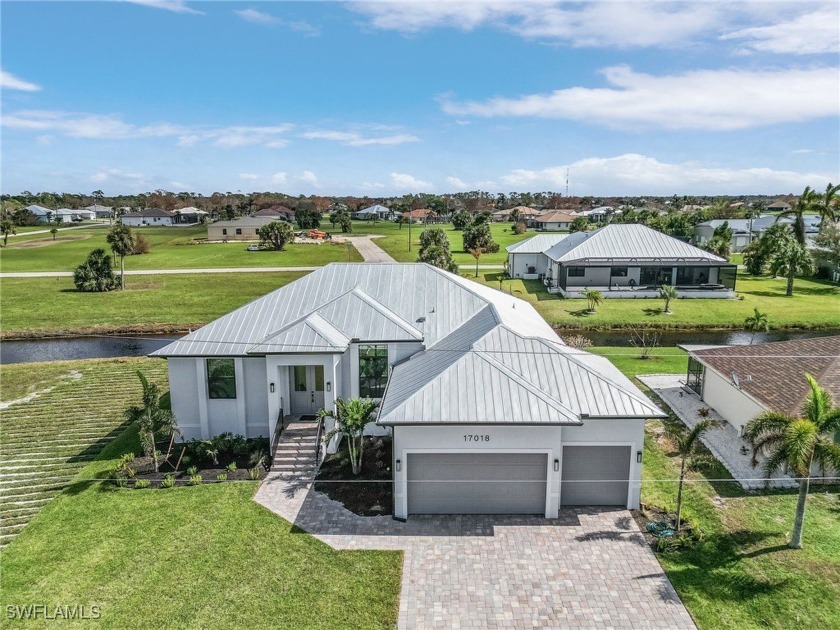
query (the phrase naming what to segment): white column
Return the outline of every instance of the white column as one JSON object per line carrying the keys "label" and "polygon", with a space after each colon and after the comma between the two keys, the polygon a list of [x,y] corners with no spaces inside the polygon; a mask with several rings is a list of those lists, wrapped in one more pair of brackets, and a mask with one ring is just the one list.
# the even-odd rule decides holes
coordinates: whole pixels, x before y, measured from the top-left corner
{"label": "white column", "polygon": [[196,358],[197,390],[197,400],[201,435],[202,439],[209,439],[208,406],[208,394],[207,381],[206,360],[202,358]]}

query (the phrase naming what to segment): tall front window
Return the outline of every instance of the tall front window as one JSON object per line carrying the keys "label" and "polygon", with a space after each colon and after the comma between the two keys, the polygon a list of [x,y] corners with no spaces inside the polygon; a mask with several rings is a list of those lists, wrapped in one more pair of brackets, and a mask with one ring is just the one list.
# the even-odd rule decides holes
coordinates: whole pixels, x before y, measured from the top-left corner
{"label": "tall front window", "polygon": [[359,397],[382,398],[388,377],[388,352],[387,345],[360,345],[359,350]]}
{"label": "tall front window", "polygon": [[236,398],[235,365],[234,359],[206,359],[208,391],[208,395],[210,399],[231,399]]}

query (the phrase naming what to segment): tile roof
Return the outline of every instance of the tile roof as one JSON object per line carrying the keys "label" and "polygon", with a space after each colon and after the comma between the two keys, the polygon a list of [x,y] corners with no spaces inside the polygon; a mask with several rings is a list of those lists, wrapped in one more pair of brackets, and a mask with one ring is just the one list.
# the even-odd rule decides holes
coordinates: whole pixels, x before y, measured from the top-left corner
{"label": "tile roof", "polygon": [[543,223],[566,222],[570,223],[574,221],[576,217],[572,216],[572,215],[562,211],[551,211],[535,218],[534,221]]}
{"label": "tile roof", "polygon": [[742,346],[727,346],[696,350],[691,353],[703,363],[720,373],[732,383],[733,374],[737,374],[741,389],[760,401],[767,408],[789,414],[800,414],[803,401],[810,390],[803,373],[808,372],[831,394],[836,404],[840,402],[840,335]]}

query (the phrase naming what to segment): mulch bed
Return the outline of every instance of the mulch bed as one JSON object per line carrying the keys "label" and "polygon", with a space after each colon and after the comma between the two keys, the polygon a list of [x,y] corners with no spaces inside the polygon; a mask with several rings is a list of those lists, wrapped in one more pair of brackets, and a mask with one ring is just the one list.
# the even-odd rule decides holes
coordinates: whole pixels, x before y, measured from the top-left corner
{"label": "mulch bed", "polygon": [[[343,504],[345,508],[358,515],[365,516],[377,516],[390,514],[393,510],[392,465],[392,439],[388,436],[363,438],[365,443],[361,474],[357,476],[352,473],[346,440],[342,440],[339,450],[325,459],[317,476],[314,489]],[[342,481],[350,481],[350,483],[339,483]]]}
{"label": "mulch bed", "polygon": [[[658,538],[647,531],[646,527],[648,522],[665,522],[670,524],[674,529],[676,525],[676,519],[675,514],[670,513],[657,506],[642,503],[640,509],[636,510],[631,510],[631,513],[645,539],[651,547],[656,551]],[[692,535],[692,526],[684,517],[682,520],[681,535]]]}

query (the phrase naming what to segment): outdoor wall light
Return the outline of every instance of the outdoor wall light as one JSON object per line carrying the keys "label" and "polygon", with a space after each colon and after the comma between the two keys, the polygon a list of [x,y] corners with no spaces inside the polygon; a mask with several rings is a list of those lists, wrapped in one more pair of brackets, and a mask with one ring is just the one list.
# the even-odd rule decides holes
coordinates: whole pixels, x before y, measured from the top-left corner
{"label": "outdoor wall light", "polygon": [[331,382],[327,381],[326,384],[326,391],[330,392],[331,390]]}
{"label": "outdoor wall light", "polygon": [[636,458],[637,463],[642,463],[642,451],[637,451]]}
{"label": "outdoor wall light", "polygon": [[273,393],[275,392],[275,385],[272,381],[269,386],[270,392]]}
{"label": "outdoor wall light", "polygon": [[555,472],[559,472],[560,468],[560,464],[559,459],[554,459],[554,470]]}
{"label": "outdoor wall light", "polygon": [[395,463],[395,468],[397,472],[401,471],[401,460],[397,459]]}

